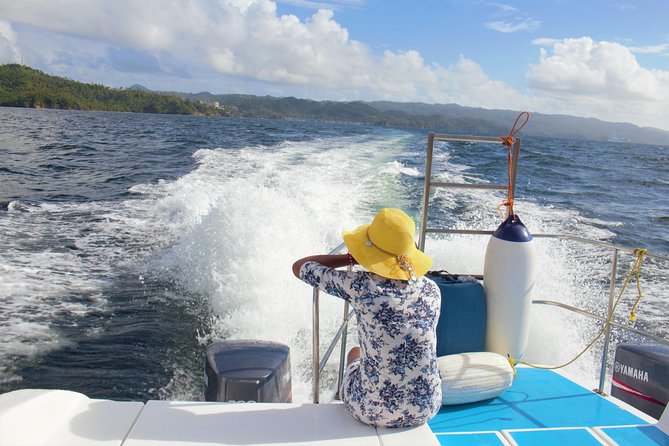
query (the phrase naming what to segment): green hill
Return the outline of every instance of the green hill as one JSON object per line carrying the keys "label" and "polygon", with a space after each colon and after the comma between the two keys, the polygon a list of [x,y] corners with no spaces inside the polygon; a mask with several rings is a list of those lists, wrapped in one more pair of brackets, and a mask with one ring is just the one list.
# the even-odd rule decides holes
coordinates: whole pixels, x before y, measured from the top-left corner
{"label": "green hill", "polygon": [[[0,106],[30,107],[154,113],[223,115],[259,118],[308,120],[357,123],[393,127],[421,128],[443,133],[490,134],[506,135],[519,112],[511,110],[492,110],[449,104],[434,104],[380,101],[370,102],[354,101],[350,102],[320,101],[290,97],[281,97],[228,94],[164,92],[153,92],[138,84],[125,89],[116,89],[97,84],[88,84],[45,74],[37,70],[17,64],[0,65]],[[532,113],[529,125],[523,129],[523,135],[602,141],[627,141],[636,143],[669,145],[669,132],[659,129],[643,128],[627,123],[613,123],[590,118]]]}
{"label": "green hill", "polygon": [[394,103],[398,109],[382,109],[372,102],[354,101],[347,102],[339,101],[319,101],[289,97],[258,96],[237,94],[227,94],[217,95],[207,92],[189,93],[169,92],[184,99],[196,101],[216,101],[226,108],[236,111],[239,116],[262,118],[310,120],[349,122],[392,127],[421,128],[444,132],[485,133],[492,131],[504,131],[507,124],[501,126],[482,116],[471,116],[463,117],[437,113],[429,115],[411,113],[402,109],[404,103]]}
{"label": "green hill", "polygon": [[16,64],[0,65],[0,106],[88,110],[175,114],[203,114],[214,115],[225,114],[223,110],[190,101],[171,95],[133,89],[116,89],[97,84],[89,84],[49,75],[29,67]]}
{"label": "green hill", "polygon": [[[351,102],[319,101],[289,97],[256,96],[235,94],[185,93],[171,92],[183,99],[197,101],[201,100],[218,102],[227,109],[236,110],[239,116],[270,118],[315,120],[358,123],[394,127],[422,128],[437,132],[450,133],[481,134],[486,135],[495,134],[506,135],[520,111],[510,110],[495,110],[461,106],[457,104],[434,104],[381,101],[368,102],[356,101]],[[643,128],[633,124],[601,121],[597,119],[532,112],[529,124],[523,130],[522,135],[598,141],[608,141],[615,137],[619,140],[645,144],[669,145],[669,132],[659,129]]]}

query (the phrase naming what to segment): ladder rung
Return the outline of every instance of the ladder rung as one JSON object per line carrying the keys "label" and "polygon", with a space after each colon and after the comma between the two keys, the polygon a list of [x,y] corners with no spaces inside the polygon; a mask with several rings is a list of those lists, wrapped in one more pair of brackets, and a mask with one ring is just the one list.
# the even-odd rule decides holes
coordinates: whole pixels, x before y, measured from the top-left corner
{"label": "ladder rung", "polygon": [[504,190],[508,190],[508,185],[500,185],[478,184],[459,183],[437,182],[430,182],[430,186],[433,187],[456,188],[484,189]]}
{"label": "ladder rung", "polygon": [[465,234],[486,235],[490,235],[495,231],[489,230],[466,230],[450,229],[430,228],[426,228],[425,233],[437,233],[460,234]]}
{"label": "ladder rung", "polygon": [[494,231],[472,230],[464,230],[427,228],[431,192],[436,188],[447,188],[458,189],[508,191],[510,200],[514,198],[520,146],[520,138],[514,138],[512,146],[509,146],[508,159],[509,163],[508,185],[454,183],[439,181],[432,182],[434,141],[451,141],[474,142],[493,143],[504,146],[505,140],[501,137],[490,137],[470,135],[437,134],[430,132],[427,139],[427,156],[425,162],[425,180],[423,192],[423,202],[418,246],[420,250],[425,250],[426,233],[434,233],[484,235],[491,235]]}
{"label": "ladder rung", "polygon": [[434,134],[434,140],[443,141],[447,141],[476,142],[493,143],[497,143],[501,144],[503,141],[501,137],[494,137],[476,136],[464,135],[442,134]]}

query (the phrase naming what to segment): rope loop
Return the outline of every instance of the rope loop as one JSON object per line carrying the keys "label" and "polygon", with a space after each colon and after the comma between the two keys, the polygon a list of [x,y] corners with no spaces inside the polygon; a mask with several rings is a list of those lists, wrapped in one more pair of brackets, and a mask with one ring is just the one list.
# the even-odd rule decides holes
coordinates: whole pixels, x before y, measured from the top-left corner
{"label": "rope loop", "polygon": [[510,198],[500,203],[496,208],[502,219],[503,221],[505,217],[501,209],[501,208],[505,206],[509,208],[510,209],[509,213],[513,216],[513,206],[514,200]]}
{"label": "rope loop", "polygon": [[[507,136],[502,136],[498,137],[502,140],[502,144],[510,148],[513,145],[515,136],[527,123],[529,120],[529,112],[525,111],[519,114],[514,123],[511,130]],[[525,119],[521,126],[516,129],[516,127],[521,117],[525,116]]]}
{"label": "rope loop", "polygon": [[643,256],[644,258],[648,251],[649,250],[642,248],[636,248],[633,252],[633,253],[635,256],[635,257],[643,259]]}

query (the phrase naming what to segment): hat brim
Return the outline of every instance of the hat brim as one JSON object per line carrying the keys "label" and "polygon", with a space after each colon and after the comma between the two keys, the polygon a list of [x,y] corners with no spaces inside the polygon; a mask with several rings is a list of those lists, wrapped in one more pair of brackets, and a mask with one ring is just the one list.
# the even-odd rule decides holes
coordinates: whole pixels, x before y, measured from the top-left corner
{"label": "hat brim", "polygon": [[[368,238],[368,229],[371,224],[365,224],[352,231],[345,231],[343,234],[343,240],[349,251],[358,263],[370,271],[387,278],[402,280],[408,280],[412,277],[409,272],[401,268],[398,261],[397,256],[386,252],[371,244]],[[423,276],[428,271],[432,264],[432,258],[414,247],[407,255],[412,262],[415,278]]]}

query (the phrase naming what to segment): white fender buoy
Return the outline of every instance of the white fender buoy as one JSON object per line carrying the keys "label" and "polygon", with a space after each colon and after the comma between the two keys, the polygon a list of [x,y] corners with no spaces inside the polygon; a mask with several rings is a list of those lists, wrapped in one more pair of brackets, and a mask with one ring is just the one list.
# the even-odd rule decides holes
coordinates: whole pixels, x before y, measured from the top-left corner
{"label": "white fender buoy", "polygon": [[438,357],[437,361],[442,381],[442,405],[450,405],[472,403],[496,397],[509,388],[513,384],[514,371],[506,357],[496,353],[488,352],[473,352],[471,353],[462,353]]}
{"label": "white fender buoy", "polygon": [[521,359],[526,349],[528,337],[531,295],[535,280],[535,252],[531,234],[516,215],[510,215],[494,232],[487,246],[484,265],[484,288],[487,310],[486,350],[504,355],[510,354],[514,359]]}

